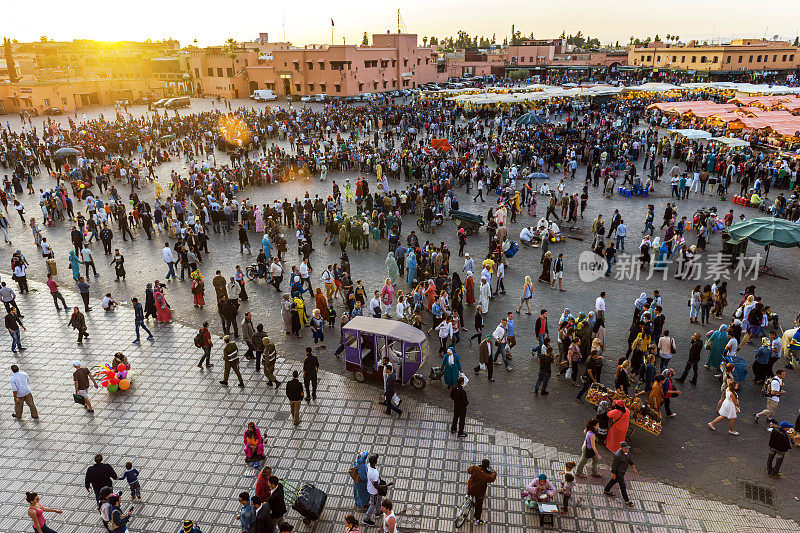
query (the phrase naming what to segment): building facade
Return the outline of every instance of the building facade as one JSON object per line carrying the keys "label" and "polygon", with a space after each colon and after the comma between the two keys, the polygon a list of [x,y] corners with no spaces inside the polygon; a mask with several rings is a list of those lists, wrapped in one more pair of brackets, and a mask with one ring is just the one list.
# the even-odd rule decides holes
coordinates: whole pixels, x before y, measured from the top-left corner
{"label": "building facade", "polygon": [[228,50],[222,47],[210,47],[204,49],[191,51],[189,57],[189,70],[193,85],[193,94],[199,96],[205,95],[220,96],[226,98],[245,98],[251,94],[247,68],[258,64],[259,51],[252,49],[244,49]]}
{"label": "building facade", "polygon": [[358,94],[415,88],[420,84],[437,80],[437,57],[430,47],[419,47],[417,34],[388,33],[372,35],[372,46],[340,45],[309,45],[302,48],[274,49],[269,58],[247,67],[247,77],[250,91],[258,89],[273,89],[280,95],[296,94],[301,95],[327,94],[333,96],[353,96]]}
{"label": "building facade", "polygon": [[800,49],[785,41],[769,41],[757,39],[734,39],[729,44],[715,45],[698,44],[695,40],[686,44],[670,45],[659,41],[650,43],[645,47],[630,47],[628,51],[628,68],[705,73],[717,75],[722,74],[746,73],[754,71],[795,71],[800,65]]}

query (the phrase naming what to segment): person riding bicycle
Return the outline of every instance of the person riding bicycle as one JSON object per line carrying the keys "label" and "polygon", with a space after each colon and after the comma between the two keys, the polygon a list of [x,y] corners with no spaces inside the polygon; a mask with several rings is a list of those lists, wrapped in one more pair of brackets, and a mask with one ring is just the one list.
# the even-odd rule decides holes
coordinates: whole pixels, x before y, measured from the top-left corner
{"label": "person riding bicycle", "polygon": [[473,465],[467,470],[471,477],[468,481],[468,487],[467,494],[473,497],[475,501],[475,505],[474,516],[476,525],[481,525],[486,523],[481,518],[485,496],[488,484],[494,482],[497,477],[497,473],[490,468],[490,461],[487,459],[483,459],[481,465]]}

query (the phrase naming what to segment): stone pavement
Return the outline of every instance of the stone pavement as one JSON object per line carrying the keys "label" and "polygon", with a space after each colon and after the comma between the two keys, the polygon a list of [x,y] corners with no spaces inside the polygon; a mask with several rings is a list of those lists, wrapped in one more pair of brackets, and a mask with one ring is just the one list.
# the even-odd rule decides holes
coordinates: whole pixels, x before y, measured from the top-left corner
{"label": "stone pavement", "polygon": [[[685,300],[695,282],[661,278],[632,280],[607,278],[589,283],[578,282],[577,256],[590,246],[587,237],[592,219],[601,212],[608,221],[614,208],[619,208],[629,228],[627,251],[637,248],[646,203],[655,203],[658,227],[669,190],[663,181],[650,198],[606,198],[592,187],[587,212],[570,239],[550,249],[565,254],[566,292],[550,291],[544,284],[534,283],[533,316],[516,316],[515,372],[499,371],[496,383],[488,383],[483,376],[470,382],[470,414],[490,427],[501,428],[563,451],[578,452],[585,421],[594,414],[591,406],[574,401],[576,389],[563,380],[552,380],[548,397],[535,397],[532,392],[539,366],[527,355],[534,340],[532,329],[539,308],[550,309],[551,335],[555,335],[553,323],[564,306],[575,312],[591,310],[601,289],[607,292],[607,347],[602,382],[613,384],[614,362],[624,351],[634,300],[642,291],[661,290],[667,324],[679,350],[672,366],[681,372],[688,351],[690,334],[717,327],[719,321],[705,327],[688,323]],[[638,432],[631,437],[638,464],[647,475],[710,498],[800,520],[797,450],[788,454],[782,469],[785,478],[774,480],[765,475],[768,436],[763,423],[755,426],[747,415],[763,408],[763,397],[748,377],[740,397],[743,416],[737,423],[739,438],[706,429],[705,423],[713,418],[720,387],[711,372],[701,369],[697,388],[685,383],[682,396],[672,403],[679,416],[665,420],[665,430],[659,438]],[[88,279],[97,298],[110,291],[120,301],[144,297],[144,284],[163,277],[166,272],[160,253],[165,233],[149,241],[122,242],[116,234],[113,245],[126,255],[127,282],[115,283],[112,268],[105,263],[101,245],[91,244],[101,277]],[[781,316],[784,327],[788,327],[799,310],[786,289],[797,285],[797,249],[772,250],[769,263],[790,280],[762,278],[754,282],[760,295]],[[491,303],[484,333],[491,331],[507,311],[516,309],[524,276],[538,277],[540,250],[523,247],[506,269],[507,293]],[[328,181],[291,182],[246,189],[240,196],[262,203],[278,198],[330,193],[333,179],[341,184],[346,176],[353,180],[359,173],[330,173]],[[222,332],[213,304],[204,310],[194,309],[188,282],[170,282],[167,297],[178,322],[197,327],[207,319],[215,332]],[[230,276],[237,262],[243,266],[255,261],[255,255],[240,255],[235,237],[212,235],[202,268],[206,278],[218,268]],[[362,278],[368,291],[383,284],[386,243],[381,244],[381,253],[348,251],[354,273]],[[273,289],[261,282],[247,284],[250,299],[239,312],[252,311],[255,323],[280,321]],[[33,245],[30,232],[12,213],[10,230],[14,245],[3,248],[8,251],[21,248],[31,262],[30,279],[45,280],[46,265]],[[69,246],[69,227],[62,222],[56,227],[42,230],[58,254],[59,282],[66,288],[73,286],[65,261]],[[733,207],[737,215],[758,216],[759,211],[692,194],[679,202],[680,214],[690,217],[699,207],[717,204],[722,213]],[[777,418],[794,421],[800,401],[800,383],[797,372],[788,372],[787,387]],[[422,391],[406,391],[405,396],[436,406],[450,406],[450,399],[441,384],[432,384]],[[314,227],[313,265],[318,269],[338,259],[339,246],[321,246],[320,228]],[[294,340],[280,335],[275,339],[279,352],[291,361],[300,359],[307,339]],[[488,193],[486,203],[474,203],[462,188],[457,193],[462,209],[485,216],[495,197]],[[422,238],[447,243],[454,253],[457,249],[454,224],[448,220],[434,235],[422,234]],[[463,336],[458,351],[466,368],[475,365],[477,344],[470,345]],[[468,237],[467,249],[477,260],[486,248],[486,233]],[[770,504],[749,498],[746,483],[771,491]],[[328,354],[320,359],[323,369],[346,375],[342,363]],[[509,226],[509,233],[516,241],[522,225],[534,224],[536,219],[526,214]],[[736,293],[751,281],[730,281],[728,316],[737,300]],[[586,168],[580,166],[576,180],[566,180],[567,192],[579,191]],[[160,166],[157,172],[163,178],[173,169],[185,173],[182,161]],[[37,214],[35,197],[22,194],[29,215]],[[193,100],[191,112],[211,109],[210,101]],[[463,319],[471,336],[474,311],[467,308]],[[403,236],[415,227],[415,215],[404,218]],[[297,264],[296,248],[290,245],[285,266]],[[711,254],[721,250],[719,236],[714,235],[708,249]],[[739,353],[752,363],[754,343]],[[462,261],[453,254],[451,268],[460,272]],[[36,188],[52,183],[48,178],[36,178]],[[242,99],[233,105],[262,106]],[[392,187],[403,188],[406,182],[391,181]],[[152,187],[139,196],[152,199]],[[251,243],[257,246],[259,235],[251,234]],[[553,189],[558,176],[552,173],[550,183]],[[430,366],[438,366],[438,357],[431,357]],[[749,254],[762,251],[751,244]],[[119,186],[120,194],[127,195],[127,187]],[[538,216],[545,212],[540,201]],[[408,289],[402,280],[397,287]],[[344,208],[353,213],[352,203]]]}
{"label": "stone pavement", "polygon": [[[169,533],[177,530],[180,519],[191,518],[207,532],[238,531],[236,496],[243,490],[253,490],[255,471],[243,462],[241,434],[248,421],[255,421],[265,436],[266,463],[292,484],[314,483],[328,493],[327,506],[319,522],[303,527],[297,513],[290,510],[286,518],[300,531],[341,532],[341,518],[353,510],[352,490],[347,470],[357,453],[366,449],[380,454],[379,469],[384,478],[396,482],[389,495],[396,503],[401,531],[430,532],[452,531],[454,514],[466,486],[466,468],[488,456],[500,475],[488,494],[487,526],[464,525],[463,531],[518,532],[532,529],[539,523],[518,498],[522,487],[542,472],[557,480],[565,462],[576,457],[469,418],[464,441],[449,436],[450,411],[407,398],[403,405],[410,418],[387,418],[376,404],[376,391],[334,373],[322,371],[318,401],[302,406],[302,425],[293,429],[283,389],[276,393],[245,363],[246,388],[219,386],[221,344],[212,353],[217,366],[211,371],[196,370],[194,363],[199,354],[192,342],[194,329],[175,323],[154,327],[155,341],[136,346],[130,344],[133,322],[129,307],[105,314],[96,300],[87,321],[91,339],[77,346],[65,312],[55,313],[46,286],[33,282],[31,294],[19,296],[27,328],[22,340],[28,350],[20,355],[4,350],[0,356],[2,369],[16,362],[30,377],[41,419],[33,421],[26,410],[21,421],[0,417],[3,438],[0,447],[0,532],[29,531],[24,491],[38,491],[45,506],[65,509],[63,515],[47,515],[48,523],[61,533],[81,533],[101,528],[93,499],[83,489],[83,476],[95,453],[102,453],[119,474],[128,459],[139,469],[144,502],[136,504],[130,531]],[[637,507],[625,509],[620,498],[605,498],[600,483],[577,484],[574,515],[556,521],[557,530],[589,532],[746,531],[773,532],[797,530],[797,523],[697,497],[680,488],[631,475],[630,490]],[[79,359],[88,367],[108,362],[116,351],[124,351],[132,366],[133,386],[126,392],[91,392],[96,412],[93,416],[72,402],[71,360]],[[297,364],[281,358],[277,366],[279,379],[285,381]],[[79,297],[69,289],[63,293],[70,304],[78,303]],[[124,507],[130,502],[123,481],[114,486],[123,493]],[[270,327],[270,333],[279,336],[279,328]]]}

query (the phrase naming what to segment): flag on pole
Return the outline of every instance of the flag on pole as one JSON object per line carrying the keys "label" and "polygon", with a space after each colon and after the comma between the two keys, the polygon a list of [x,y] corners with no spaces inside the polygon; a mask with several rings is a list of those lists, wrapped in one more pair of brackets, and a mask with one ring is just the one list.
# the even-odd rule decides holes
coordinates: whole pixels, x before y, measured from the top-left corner
{"label": "flag on pole", "polygon": [[334,27],[334,21],[331,17],[331,26]]}

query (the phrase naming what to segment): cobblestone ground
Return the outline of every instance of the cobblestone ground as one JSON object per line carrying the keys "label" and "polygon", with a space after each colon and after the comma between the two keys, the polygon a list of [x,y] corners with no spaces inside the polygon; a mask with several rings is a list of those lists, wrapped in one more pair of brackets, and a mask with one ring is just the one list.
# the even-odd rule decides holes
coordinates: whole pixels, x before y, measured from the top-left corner
{"label": "cobblestone ground", "polygon": [[[81,533],[101,528],[93,499],[83,489],[83,474],[97,452],[120,472],[128,459],[140,470],[144,503],[136,503],[131,531],[176,532],[179,521],[190,517],[207,532],[239,531],[235,517],[238,492],[253,488],[255,471],[243,463],[241,433],[248,421],[255,421],[265,434],[266,463],[292,484],[313,483],[328,492],[327,506],[320,520],[310,527],[301,524],[298,513],[290,510],[286,518],[300,531],[341,532],[341,517],[353,510],[352,489],[347,470],[357,453],[367,449],[381,454],[380,475],[395,482],[389,496],[396,502],[401,532],[449,532],[467,480],[466,468],[488,456],[500,475],[488,494],[487,526],[464,525],[463,531],[520,532],[538,527],[538,517],[525,509],[519,497],[520,489],[541,472],[557,480],[565,462],[577,457],[507,431],[500,431],[470,417],[467,422],[468,439],[457,440],[448,433],[450,411],[409,398],[403,404],[410,417],[388,419],[376,404],[375,390],[331,372],[322,371],[318,400],[302,407],[300,427],[292,426],[283,389],[276,394],[250,366],[244,365],[246,388],[219,386],[219,344],[213,355],[218,365],[211,371],[198,371],[192,363],[198,354],[192,342],[195,330],[177,323],[154,327],[155,341],[132,347],[124,337],[132,332],[132,310],[125,308],[105,314],[96,300],[87,318],[90,340],[77,347],[65,312],[55,313],[45,286],[32,282],[32,292],[19,298],[28,329],[21,342],[29,349],[19,356],[4,351],[0,357],[3,369],[13,362],[29,373],[41,419],[33,421],[26,410],[21,421],[0,417],[3,438],[0,442],[0,532],[30,531],[23,492],[39,491],[44,505],[64,509],[64,515],[48,516],[48,523],[61,533]],[[635,509],[625,509],[620,498],[606,498],[599,483],[578,483],[572,516],[555,518],[559,531],[602,532],[747,531],[776,532],[797,530],[797,523],[699,497],[668,484],[631,476],[630,487]],[[122,349],[132,365],[133,386],[126,392],[91,392],[96,412],[93,416],[72,402],[71,361],[79,358],[87,367],[110,362],[111,355]],[[297,364],[281,357],[277,366],[278,379],[285,381]],[[65,290],[67,302],[77,304],[79,295]],[[115,484],[126,502],[124,482]]]}
{"label": "cobblestone ground", "polygon": [[[601,381],[613,384],[613,364],[624,351],[634,300],[642,291],[661,290],[668,327],[679,349],[672,366],[680,373],[686,359],[691,334],[717,328],[718,320],[705,327],[688,323],[686,301],[692,286],[702,281],[675,281],[671,276],[648,279],[606,279],[589,283],[578,282],[577,256],[589,247],[590,222],[600,212],[607,221],[615,208],[619,209],[629,228],[627,251],[637,248],[647,203],[656,204],[656,227],[660,222],[669,188],[661,182],[651,198],[603,198],[598,189],[590,188],[589,208],[565,243],[551,246],[553,253],[565,252],[566,292],[550,291],[544,284],[534,283],[533,316],[516,315],[517,346],[513,372],[496,372],[497,383],[488,383],[483,376],[470,381],[470,414],[483,423],[481,432],[502,429],[562,451],[578,452],[585,421],[594,414],[591,407],[573,400],[577,390],[564,380],[552,380],[549,397],[535,397],[532,392],[539,366],[528,355],[534,340],[532,329],[539,308],[550,309],[551,325],[565,306],[575,312],[591,310],[601,289],[607,292],[607,352]],[[797,480],[800,472],[795,450],[788,454],[782,468],[783,478],[774,480],[765,475],[768,436],[763,424],[753,425],[749,415],[763,408],[763,398],[748,376],[741,393],[742,417],[737,422],[738,437],[708,430],[704,424],[713,418],[720,389],[711,372],[701,369],[697,387],[685,384],[682,396],[672,403],[678,416],[665,421],[663,434],[657,438],[637,431],[631,438],[638,465],[645,475],[711,499],[755,509],[760,512],[800,520],[800,506]],[[113,268],[103,263],[102,245],[91,243],[100,276],[89,280],[95,298],[110,291],[118,300],[143,299],[145,283],[164,277],[166,270],[160,255],[164,233],[147,242],[141,229],[135,242],[122,242],[117,235],[112,243],[126,255],[127,282],[114,282]],[[762,278],[754,282],[760,295],[780,316],[784,327],[790,326],[799,309],[790,289],[798,284],[797,250],[773,249],[769,264],[789,280]],[[240,311],[252,311],[255,323],[264,322],[287,362],[300,360],[309,333],[302,340],[286,339],[275,324],[280,322],[275,291],[261,283],[248,284],[249,300]],[[506,312],[516,309],[524,276],[538,277],[540,250],[524,248],[510,261],[506,274],[507,295],[495,299],[490,306],[484,332],[491,331]],[[358,173],[330,173],[328,182],[292,182],[248,189],[242,195],[260,203],[309,194],[330,195],[332,181],[354,180]],[[206,319],[217,334],[222,330],[213,303],[201,311],[192,306],[189,282],[170,282],[167,297],[178,322],[197,328]],[[219,268],[230,277],[235,263],[244,266],[255,261],[255,255],[240,254],[235,238],[213,235],[202,268],[206,277]],[[30,230],[12,213],[10,234],[14,242],[1,257],[5,259],[19,247],[30,260],[29,278],[44,282],[47,267],[32,242]],[[353,269],[369,291],[380,286],[385,276],[385,242],[380,253],[348,251]],[[59,281],[66,289],[74,286],[66,263],[69,246],[69,227],[63,223],[42,231],[58,253]],[[698,207],[717,204],[722,214],[732,208],[748,217],[759,216],[759,211],[692,194],[689,199],[679,201],[679,214],[691,217]],[[422,391],[404,391],[405,401],[448,408],[451,402],[441,384],[432,384]],[[777,414],[778,419],[795,421],[800,395],[798,373],[788,372],[787,390]],[[338,259],[338,246],[322,246],[320,228],[315,226],[313,262],[316,286],[321,267]],[[470,330],[457,346],[465,368],[475,365],[477,344],[470,345],[464,338],[472,334],[473,310],[466,309],[463,322]],[[462,209],[484,216],[495,196],[489,195],[486,203],[476,202],[462,188],[458,193]],[[454,253],[458,249],[454,224],[448,220],[429,240],[446,242]],[[745,482],[773,491],[770,505],[746,497]],[[476,258],[486,250],[486,233],[470,237],[466,249]],[[323,369],[345,376],[343,365],[327,352],[319,358]],[[535,224],[537,219],[526,214],[510,225],[509,234],[516,240],[523,225]],[[729,281],[729,301],[735,306],[737,293],[752,281]],[[157,172],[162,178],[185,168],[182,161],[162,165]],[[576,180],[566,180],[568,192],[579,191],[586,170],[580,166]],[[28,216],[38,214],[35,197],[22,194]],[[130,326],[113,338],[124,347],[134,337]],[[298,263],[296,247],[289,245],[286,266]],[[191,112],[211,109],[211,102],[194,100]],[[715,234],[708,247],[709,254],[721,251],[720,238]],[[417,217],[404,218],[403,236],[413,229]],[[196,368],[187,361],[172,364],[173,372]],[[754,344],[739,353],[752,363]],[[463,262],[453,254],[450,265],[458,272]],[[53,183],[43,177],[35,182],[38,189]],[[6,117],[12,128],[19,127],[14,117]],[[748,255],[764,251],[750,245]],[[251,241],[256,247],[260,236],[251,233]],[[90,113],[112,115],[107,108]],[[391,181],[393,187],[404,187],[406,182]],[[151,187],[140,196],[152,199]],[[438,357],[431,357],[429,365],[438,366]],[[378,395],[377,389],[368,387],[369,395]],[[120,187],[121,194],[128,195],[127,187]],[[252,105],[245,100],[233,105]],[[538,217],[545,211],[540,202]],[[408,289],[402,280],[397,287]],[[355,211],[351,203],[345,210]]]}

